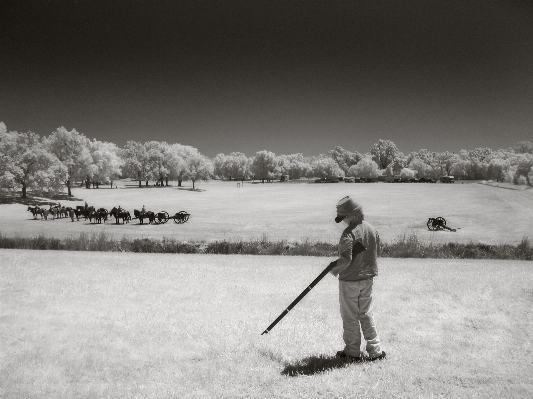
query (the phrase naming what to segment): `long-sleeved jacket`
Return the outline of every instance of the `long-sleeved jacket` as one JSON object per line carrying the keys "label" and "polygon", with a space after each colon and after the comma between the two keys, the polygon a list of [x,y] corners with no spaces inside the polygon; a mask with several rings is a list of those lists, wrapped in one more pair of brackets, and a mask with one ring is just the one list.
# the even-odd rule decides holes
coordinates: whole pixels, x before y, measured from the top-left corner
{"label": "long-sleeved jacket", "polygon": [[[361,223],[354,227],[349,225],[343,232],[340,239],[338,247],[339,253],[339,258],[331,271],[334,276],[339,276],[339,279],[345,281],[358,281],[368,279],[378,275],[377,256],[378,258],[380,247],[380,240],[379,235],[372,225],[363,220]],[[360,243],[365,247],[365,251],[352,256],[353,247],[356,242]]]}

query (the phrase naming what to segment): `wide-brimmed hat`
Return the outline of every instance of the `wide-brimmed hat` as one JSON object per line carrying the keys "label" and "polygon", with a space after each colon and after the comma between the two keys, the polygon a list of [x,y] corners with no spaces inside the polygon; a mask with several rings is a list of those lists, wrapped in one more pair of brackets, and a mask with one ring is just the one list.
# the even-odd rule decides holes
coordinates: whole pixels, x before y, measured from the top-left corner
{"label": "wide-brimmed hat", "polygon": [[339,201],[336,206],[337,210],[337,216],[335,220],[338,223],[348,216],[359,216],[362,220],[364,217],[362,206],[356,202],[348,196],[346,196]]}

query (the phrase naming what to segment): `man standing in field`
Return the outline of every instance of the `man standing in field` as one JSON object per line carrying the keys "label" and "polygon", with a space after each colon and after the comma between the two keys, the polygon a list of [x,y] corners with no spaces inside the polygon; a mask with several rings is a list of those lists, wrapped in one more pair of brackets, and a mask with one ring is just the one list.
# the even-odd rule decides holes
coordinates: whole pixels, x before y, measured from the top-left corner
{"label": "man standing in field", "polygon": [[[343,221],[348,225],[341,235],[339,246],[339,259],[332,263],[336,264],[330,272],[339,278],[339,292],[340,310],[343,323],[343,337],[345,344],[344,350],[336,353],[338,357],[358,362],[365,361],[372,361],[385,359],[386,353],[381,349],[380,340],[372,313],[372,296],[373,278],[378,275],[377,259],[380,243],[378,234],[373,226],[365,221],[362,207],[348,196],[338,201],[336,223]],[[366,343],[367,358],[361,352],[361,329]]]}

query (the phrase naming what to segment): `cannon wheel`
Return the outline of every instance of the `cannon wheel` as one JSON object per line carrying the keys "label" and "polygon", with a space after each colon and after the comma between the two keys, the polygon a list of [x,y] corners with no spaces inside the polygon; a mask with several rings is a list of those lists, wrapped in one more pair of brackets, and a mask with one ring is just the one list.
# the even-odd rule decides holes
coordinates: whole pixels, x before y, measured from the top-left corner
{"label": "cannon wheel", "polygon": [[434,218],[429,218],[427,224],[428,229],[431,231],[433,231],[437,229],[433,226],[433,222]]}
{"label": "cannon wheel", "polygon": [[437,217],[436,219],[439,223],[440,221],[439,225],[439,229],[443,229],[440,227],[441,223],[443,226],[446,226],[446,220],[442,217]]}
{"label": "cannon wheel", "polygon": [[[161,224],[165,224],[168,220],[169,218],[169,214],[165,211],[164,211],[160,212],[160,213],[164,214],[164,218],[160,218],[160,222]],[[159,215],[158,213],[158,217],[159,219]]]}
{"label": "cannon wheel", "polygon": [[157,224],[164,224],[168,221],[169,217],[169,214],[165,211],[159,211],[155,216],[154,222]]}
{"label": "cannon wheel", "polygon": [[181,212],[176,213],[173,218],[175,223],[180,224],[184,223],[188,221],[190,215],[187,213],[183,211],[179,211]]}

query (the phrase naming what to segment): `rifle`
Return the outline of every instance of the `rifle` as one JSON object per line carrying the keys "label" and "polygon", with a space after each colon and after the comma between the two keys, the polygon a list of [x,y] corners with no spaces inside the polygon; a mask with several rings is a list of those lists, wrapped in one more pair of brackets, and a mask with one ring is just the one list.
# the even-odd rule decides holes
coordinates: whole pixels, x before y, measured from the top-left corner
{"label": "rifle", "polygon": [[310,291],[311,291],[314,286],[328,273],[329,273],[336,264],[336,262],[333,262],[328,265],[310,285],[290,304],[285,311],[280,314],[273,323],[268,326],[267,329],[260,335],[266,334],[282,319],[286,316],[295,305]]}
{"label": "rifle", "polygon": [[[281,320],[285,317],[296,304],[311,291],[316,284],[336,266],[337,261],[333,261],[325,268],[297,298],[289,305],[285,311],[280,314],[276,320],[270,325],[267,328],[261,335],[266,334]],[[353,247],[352,252],[352,259],[358,254],[362,252],[366,249],[360,242],[356,242]]]}

